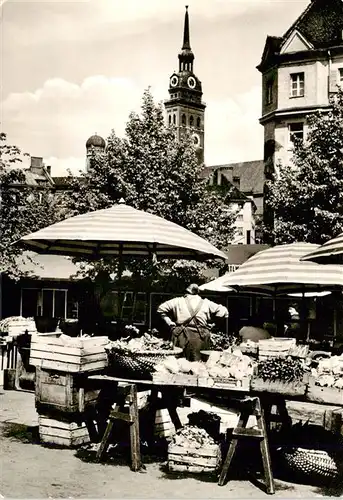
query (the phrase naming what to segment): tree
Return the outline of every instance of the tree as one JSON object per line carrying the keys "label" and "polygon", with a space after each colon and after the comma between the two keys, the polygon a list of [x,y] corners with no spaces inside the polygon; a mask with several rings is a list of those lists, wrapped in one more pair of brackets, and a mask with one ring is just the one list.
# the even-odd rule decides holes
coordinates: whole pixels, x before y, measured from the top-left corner
{"label": "tree", "polygon": [[6,142],[6,134],[1,133],[0,138],[0,232],[0,257],[1,263],[0,272],[4,272],[12,278],[21,277],[17,265],[17,258],[23,253],[22,249],[12,244],[26,234],[58,221],[58,214],[53,195],[48,189],[40,189],[38,194],[35,188],[27,185],[24,171],[20,164],[22,160],[22,153],[18,147],[10,145]]}
{"label": "tree", "polygon": [[[162,105],[155,105],[151,92],[147,90],[143,94],[141,114],[131,113],[126,128],[125,139],[118,138],[113,130],[108,139],[106,152],[102,154],[94,153],[91,159],[89,171],[83,175],[81,179],[74,179],[70,196],[67,200],[71,215],[111,206],[123,197],[127,204],[135,208],[153,213],[178,224],[205,238],[217,246],[224,247],[229,243],[232,236],[233,215],[228,208],[225,198],[207,189],[207,180],[202,177],[202,167],[198,164],[194,147],[189,136],[180,141],[176,140],[174,130],[164,124]],[[136,262],[130,261],[130,269],[139,274],[152,275],[151,262]],[[184,273],[186,268],[175,263],[168,262],[168,267]],[[198,277],[201,266],[192,263],[187,270],[192,268]],[[162,271],[163,263],[159,263],[158,270]]]}
{"label": "tree", "polygon": [[309,128],[308,134],[305,141],[296,141],[292,161],[293,165],[280,165],[278,174],[268,183],[269,193],[269,204],[274,212],[274,232],[275,243],[287,243],[295,241],[303,241],[321,244],[343,231],[343,92],[339,89],[337,93],[331,100],[330,112],[318,112],[307,117]]}

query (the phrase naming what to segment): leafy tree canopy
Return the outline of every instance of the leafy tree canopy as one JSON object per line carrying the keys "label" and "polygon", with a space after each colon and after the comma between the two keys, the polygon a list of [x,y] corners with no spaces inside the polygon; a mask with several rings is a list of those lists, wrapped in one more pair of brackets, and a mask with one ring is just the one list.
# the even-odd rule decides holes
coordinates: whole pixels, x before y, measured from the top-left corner
{"label": "leafy tree canopy", "polygon": [[[143,95],[141,113],[130,113],[124,138],[118,138],[113,130],[108,139],[105,154],[93,153],[88,171],[80,178],[74,178],[67,203],[71,216],[91,210],[109,207],[124,197],[126,204],[135,208],[153,213],[180,225],[205,238],[216,246],[224,248],[229,242],[232,236],[233,215],[229,210],[225,198],[207,189],[207,180],[202,177],[202,168],[197,161],[195,149],[188,135],[177,142],[173,128],[165,126],[162,106],[155,103],[149,89]],[[152,275],[151,262],[130,262],[130,269],[139,274]],[[194,279],[199,276],[199,270],[204,267],[192,262],[187,268],[187,273],[194,270]],[[185,267],[169,261],[168,268],[173,268],[176,273],[185,273]],[[153,269],[160,272],[167,267],[161,262]]]}
{"label": "leafy tree canopy", "polygon": [[339,89],[337,93],[331,100],[331,107],[329,113],[319,112],[307,117],[309,130],[305,141],[296,141],[292,161],[293,165],[279,165],[279,171],[268,184],[269,192],[269,203],[274,213],[274,233],[275,243],[285,243],[297,241],[303,241],[321,244],[343,232],[343,92]]}

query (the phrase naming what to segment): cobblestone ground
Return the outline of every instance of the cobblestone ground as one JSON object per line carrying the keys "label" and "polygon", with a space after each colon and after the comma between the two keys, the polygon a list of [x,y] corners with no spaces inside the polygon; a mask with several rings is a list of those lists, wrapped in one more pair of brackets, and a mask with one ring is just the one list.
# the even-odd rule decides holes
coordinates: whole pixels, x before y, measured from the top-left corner
{"label": "cobblestone ground", "polygon": [[[91,452],[79,450],[48,448],[39,445],[37,439],[38,421],[34,406],[34,394],[21,391],[4,391],[0,389],[0,437],[1,447],[0,470],[0,498],[105,498],[168,499],[184,498],[191,499],[263,498],[268,497],[264,492],[245,478],[232,480],[223,487],[217,486],[215,478],[178,475],[171,475],[165,472],[161,462],[153,462],[151,458],[145,457],[146,470],[142,473],[135,473],[130,470],[126,462],[117,458],[104,464],[92,463]],[[324,490],[316,487],[294,484],[276,480],[276,493],[273,497],[284,498],[307,498],[331,496],[342,498],[342,492]]]}

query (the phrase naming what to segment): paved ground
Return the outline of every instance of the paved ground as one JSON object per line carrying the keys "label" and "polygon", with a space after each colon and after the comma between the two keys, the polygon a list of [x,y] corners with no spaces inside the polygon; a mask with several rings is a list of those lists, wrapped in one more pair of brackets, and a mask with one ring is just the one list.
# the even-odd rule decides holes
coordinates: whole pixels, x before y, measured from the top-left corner
{"label": "paved ground", "polygon": [[[151,463],[152,460],[145,456],[146,469],[145,473],[132,473],[124,460],[113,459],[104,465],[92,462],[95,454],[85,450],[56,449],[40,446],[37,441],[37,416],[35,412],[33,394],[25,392],[5,391],[0,390],[0,439],[1,447],[0,470],[0,498],[103,498],[168,499],[185,498],[189,499],[266,498],[266,494],[245,478],[232,480],[223,487],[217,486],[215,478],[186,477],[182,475],[170,475],[164,471],[163,463],[159,462]],[[343,498],[343,491],[328,491],[315,487],[294,484],[276,480],[276,498],[307,498],[331,496]]]}

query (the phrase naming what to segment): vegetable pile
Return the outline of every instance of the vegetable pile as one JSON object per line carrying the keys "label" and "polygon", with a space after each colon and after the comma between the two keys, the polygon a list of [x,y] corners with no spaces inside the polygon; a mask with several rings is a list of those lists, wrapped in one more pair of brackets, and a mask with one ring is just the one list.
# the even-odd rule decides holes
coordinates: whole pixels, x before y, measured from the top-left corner
{"label": "vegetable pile", "polygon": [[146,332],[144,335],[138,338],[134,338],[126,337],[115,341],[111,341],[106,347],[106,350],[127,353],[131,353],[148,351],[169,350],[173,350],[174,348],[173,344],[169,341],[165,341],[152,335]]}
{"label": "vegetable pile", "polygon": [[288,382],[302,379],[305,371],[305,367],[303,362],[299,359],[294,359],[291,357],[282,358],[284,357],[275,357],[273,358],[269,358],[258,363],[258,376],[265,380],[273,380],[271,381],[280,380],[286,382]]}
{"label": "vegetable pile", "polygon": [[311,368],[311,374],[315,379],[315,384],[324,387],[333,387],[339,389],[343,389],[343,355],[338,356],[333,356],[329,358],[320,359],[317,368]]}
{"label": "vegetable pile", "polygon": [[161,362],[155,369],[158,373],[189,374],[209,378],[214,378],[233,379],[240,380],[245,377],[252,375],[254,363],[250,357],[243,355],[239,349],[233,349],[231,348],[224,351],[212,351],[206,363],[197,361],[191,362],[183,358],[177,358],[170,356]]}
{"label": "vegetable pile", "polygon": [[172,444],[186,448],[196,448],[198,449],[210,445],[214,445],[216,444],[214,440],[205,430],[195,426],[186,425],[177,431],[174,435],[172,439]]}

